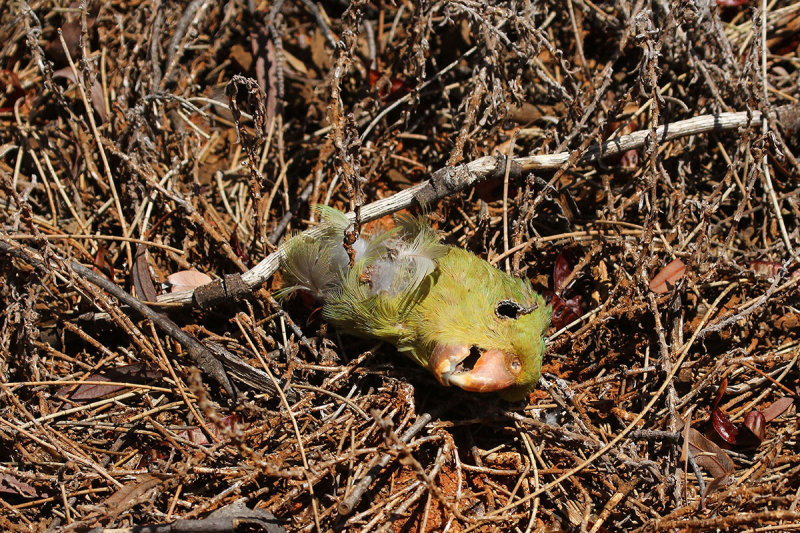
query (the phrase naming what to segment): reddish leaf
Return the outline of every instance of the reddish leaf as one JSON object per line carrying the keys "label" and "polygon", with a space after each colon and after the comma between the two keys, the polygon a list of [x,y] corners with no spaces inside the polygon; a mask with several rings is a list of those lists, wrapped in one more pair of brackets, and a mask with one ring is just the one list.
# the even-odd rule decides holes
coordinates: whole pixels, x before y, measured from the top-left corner
{"label": "reddish leaf", "polygon": [[734,424],[724,412],[718,407],[727,387],[727,378],[724,378],[720,384],[712,409],[712,424],[717,434],[727,443],[744,447],[757,446],[762,441],[765,435],[767,422],[782,413],[792,405],[793,399],[789,397],[779,399],[763,411],[752,411],[746,414],[742,424]]}
{"label": "reddish leaf", "polygon": [[747,4],[749,0],[716,0],[717,5],[723,7],[737,7],[742,6]]}
{"label": "reddish leaf", "polygon": [[[638,129],[638,125],[636,121],[610,120],[606,125],[603,135],[604,140],[621,137],[632,133]],[[608,165],[613,166],[620,166],[624,169],[631,170],[637,167],[639,162],[638,148],[626,151],[621,154],[612,155],[605,158]],[[633,111],[633,108],[627,111]]]}
{"label": "reddish leaf", "polygon": [[210,442],[201,428],[197,427],[193,427],[186,430],[184,430],[178,433],[178,437],[191,442],[198,445],[209,445]]}
{"label": "reddish leaf", "polygon": [[393,78],[391,81],[391,90],[389,94],[390,98],[395,98],[411,92],[412,88],[410,85],[399,79]]}
{"label": "reddish leaf", "polygon": [[[101,86],[97,80],[95,80],[89,90],[90,98],[93,108],[102,122],[106,122],[108,117],[107,117],[103,92]],[[66,67],[53,72],[53,78],[64,78],[69,80],[73,83],[77,84],[79,78],[82,85],[83,83],[83,77],[82,73],[77,79],[70,67]]]}
{"label": "reddish leaf", "polygon": [[570,263],[565,252],[561,251],[556,259],[553,270],[553,287],[555,291],[559,291],[563,286],[564,281],[567,279],[572,272],[573,268]]}
{"label": "reddish leaf", "polygon": [[717,409],[726,390],[728,385],[727,377],[722,379],[720,384],[714,401],[711,409]]}
{"label": "reddish leaf", "polygon": [[766,422],[769,422],[782,414],[792,406],[794,402],[794,398],[787,396],[783,396],[761,411]]}
{"label": "reddish leaf", "polygon": [[[80,40],[81,34],[81,28],[79,20],[65,20],[61,26],[61,33],[70,56],[76,63],[81,56]],[[57,34],[45,45],[45,53],[58,65],[66,65],[68,62],[61,40]]]}
{"label": "reddish leaf", "polygon": [[553,269],[553,285],[555,292],[545,292],[545,295],[549,302],[552,308],[552,323],[557,328],[561,328],[580,318],[582,311],[581,300],[580,296],[576,296],[566,299],[558,294],[559,290],[564,288],[564,284],[567,279],[573,272],[573,267],[570,260],[570,250],[562,250],[556,259]]}
{"label": "reddish leaf", "polygon": [[722,439],[730,444],[737,444],[737,438],[739,431],[737,427],[732,423],[727,415],[721,409],[715,408],[712,412],[712,423],[715,430]]}
{"label": "reddish leaf", "polygon": [[[149,366],[139,363],[109,369],[100,373],[90,375],[85,381],[112,382],[137,384],[159,380],[165,375],[161,371]],[[89,401],[106,397],[126,388],[124,385],[83,384],[70,394],[67,387],[58,392],[66,396],[72,401]]]}
{"label": "reddish leaf", "polygon": [[[231,430],[241,421],[238,415],[233,414],[223,417],[218,423],[210,425],[209,429],[213,436],[218,437],[222,437],[222,429]],[[194,427],[181,431],[178,436],[195,444],[202,445],[207,445],[211,444],[208,439],[204,431],[198,427]]]}
{"label": "reddish leaf", "polygon": [[368,83],[370,87],[374,87],[374,86],[379,80],[381,76],[380,72],[377,70],[371,68],[369,69],[368,70]]}
{"label": "reddish leaf", "polygon": [[229,241],[231,246],[235,253],[242,261],[246,265],[250,265],[250,258],[241,242],[238,237],[237,232],[238,225],[235,225],[230,235]]}
{"label": "reddish leaf", "polygon": [[7,494],[19,496],[26,498],[34,498],[39,496],[39,495],[35,488],[11,475],[2,473],[0,473],[0,494]]}
{"label": "reddish leaf", "polygon": [[321,310],[321,306],[319,306],[319,301],[310,293],[304,291],[300,291],[299,296],[305,308],[312,311],[312,316],[309,317],[307,325],[312,323],[312,318],[315,313],[317,313],[317,309]]}
{"label": "reddish leaf", "polygon": [[758,276],[769,278],[774,278],[778,277],[783,266],[781,263],[768,261],[751,261],[749,264],[749,269]]}
{"label": "reddish leaf", "polygon": [[186,270],[174,273],[167,277],[168,282],[171,286],[170,292],[174,292],[193,289],[200,286],[210,283],[213,281],[211,277],[203,273],[196,270]]}
{"label": "reddish leaf", "polygon": [[160,379],[164,376],[164,372],[152,366],[142,363],[135,363],[133,364],[125,365],[111,368],[104,372],[105,375],[117,381],[124,381],[132,383],[138,383],[151,382]]}
{"label": "reddish leaf", "polygon": [[103,274],[113,281],[115,272],[112,262],[110,260],[108,248],[100,244],[96,253],[93,263],[94,269],[99,273]]}
{"label": "reddish leaf", "polygon": [[546,291],[544,295],[548,298],[552,309],[552,325],[558,329],[562,328],[580,318],[581,312],[580,297],[576,296],[566,301],[552,292]]}
{"label": "reddish leaf", "polygon": [[675,259],[664,267],[651,281],[649,287],[651,291],[657,294],[665,294],[681,280],[685,273],[685,264],[679,259]]}
{"label": "reddish leaf", "polygon": [[368,71],[368,85],[372,88],[379,84],[378,94],[380,98],[396,99],[412,91],[411,86],[402,80],[397,78],[392,78],[387,81],[389,82],[381,82],[382,75],[381,75],[380,71],[370,68]]}
{"label": "reddish leaf", "polygon": [[[759,442],[764,439],[766,421],[764,415],[758,411],[750,411],[745,417],[744,422],[744,426],[757,440]],[[742,444],[741,437],[739,444]]]}
{"label": "reddish leaf", "polygon": [[[73,393],[68,396],[72,401],[88,401],[102,398],[111,395],[116,392],[125,388],[123,385],[103,385],[93,383],[89,384],[80,385]],[[92,374],[85,380],[95,382],[111,382],[111,379],[101,374]]]}
{"label": "reddish leaf", "polygon": [[[82,32],[80,17],[77,15],[67,15],[61,24],[61,31],[68,50],[72,59],[77,63],[82,56],[80,41]],[[67,59],[59,35],[54,35],[45,47],[45,52],[50,59],[60,66],[67,64]],[[99,11],[103,3],[101,2],[89,2],[86,21],[87,29],[91,29],[95,25]],[[72,2],[72,7],[77,7],[77,2]]]}
{"label": "reddish leaf", "polygon": [[738,440],[741,438],[739,429],[730,419],[727,414],[720,409],[719,405],[726,391],[728,384],[727,378],[723,378],[719,386],[713,403],[711,419],[715,431],[724,441],[730,444],[738,444]]}

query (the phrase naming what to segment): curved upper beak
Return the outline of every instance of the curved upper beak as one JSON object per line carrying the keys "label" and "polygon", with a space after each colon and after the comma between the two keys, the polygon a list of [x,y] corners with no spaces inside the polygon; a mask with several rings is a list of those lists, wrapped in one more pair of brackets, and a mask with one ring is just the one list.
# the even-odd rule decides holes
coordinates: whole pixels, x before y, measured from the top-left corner
{"label": "curved upper beak", "polygon": [[[431,358],[431,369],[439,382],[446,386],[454,385],[471,392],[496,392],[507,388],[515,384],[516,377],[521,370],[521,366],[516,358],[496,349],[483,350],[474,346],[466,345],[449,346],[445,345],[438,345],[434,348]],[[476,355],[478,360],[472,361]]]}

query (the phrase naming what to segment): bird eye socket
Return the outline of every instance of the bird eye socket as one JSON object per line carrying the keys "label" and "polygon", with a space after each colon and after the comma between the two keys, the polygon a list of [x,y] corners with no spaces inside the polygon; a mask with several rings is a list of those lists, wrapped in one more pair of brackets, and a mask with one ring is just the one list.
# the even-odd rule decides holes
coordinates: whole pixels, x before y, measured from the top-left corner
{"label": "bird eye socket", "polygon": [[538,306],[534,305],[531,307],[525,307],[512,300],[503,300],[497,303],[496,314],[500,319],[516,319],[523,315],[533,312]]}
{"label": "bird eye socket", "polygon": [[515,358],[511,361],[510,366],[512,371],[515,372],[519,372],[521,369],[521,362],[516,358]]}
{"label": "bird eye socket", "polygon": [[498,303],[496,309],[496,314],[499,318],[516,319],[522,310],[522,306],[511,300],[503,300]]}

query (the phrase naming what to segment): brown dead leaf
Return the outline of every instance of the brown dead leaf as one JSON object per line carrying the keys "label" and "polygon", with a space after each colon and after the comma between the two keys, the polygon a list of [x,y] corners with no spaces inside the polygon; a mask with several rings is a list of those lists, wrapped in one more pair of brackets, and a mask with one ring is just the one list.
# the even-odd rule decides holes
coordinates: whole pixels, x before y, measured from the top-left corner
{"label": "brown dead leaf", "polygon": [[707,438],[701,433],[693,428],[689,428],[687,433],[689,448],[693,455],[698,465],[706,470],[712,477],[718,478],[731,473],[735,470],[735,466],[732,460],[725,451],[712,441]]}
{"label": "brown dead leaf", "polygon": [[706,487],[705,493],[702,496],[701,505],[704,509],[705,506],[705,498],[715,492],[725,487],[730,481],[730,475],[724,475],[719,477],[714,478]]}
{"label": "brown dead leaf", "polygon": [[200,427],[193,427],[182,431],[178,433],[178,437],[191,442],[191,443],[199,445],[209,445],[210,442],[203,431]]}
{"label": "brown dead leaf", "polygon": [[34,498],[39,496],[39,494],[35,488],[11,475],[2,473],[0,473],[0,494],[7,494],[19,496],[26,498]]}
{"label": "brown dead leaf", "polygon": [[170,292],[174,292],[193,289],[200,286],[210,283],[213,281],[211,277],[203,273],[196,270],[184,270],[172,274],[168,276],[167,280],[171,286]]}
{"label": "brown dead leaf", "polygon": [[[164,374],[159,370],[141,363],[136,363],[106,370],[89,376],[85,381],[98,382],[119,382],[135,384],[160,380]],[[93,383],[80,385],[73,393],[69,394],[69,386],[59,391],[60,395],[68,397],[72,402],[89,401],[104,398],[126,388],[123,384],[106,385]]]}
{"label": "brown dead leaf", "polygon": [[114,267],[108,249],[104,246],[100,244],[94,258],[93,265],[95,270],[112,280],[114,279],[115,273]]}
{"label": "brown dead leaf", "polygon": [[136,250],[133,267],[131,275],[137,298],[141,300],[151,302],[157,300],[157,293],[152,278],[148,264],[147,257],[147,246],[141,243]]}
{"label": "brown dead leaf", "polygon": [[[69,395],[70,400],[77,401],[87,401],[101,398],[108,396],[125,388],[124,386],[118,385],[102,385],[93,383],[79,386],[73,394]],[[87,379],[87,381],[97,382],[102,381],[111,383],[111,379],[100,374],[92,374]]]}
{"label": "brown dead leaf", "polygon": [[[102,122],[106,122],[108,117],[106,113],[105,102],[102,88],[99,82],[95,80],[89,90],[90,100],[95,111]],[[70,67],[66,67],[53,72],[53,78],[65,78],[72,82],[77,84],[79,78],[81,84],[85,86],[82,74],[77,79]]]}
{"label": "brown dead leaf", "polygon": [[751,261],[749,264],[749,269],[755,274],[760,277],[771,279],[778,277],[783,267],[782,263],[769,261]]}
{"label": "brown dead leaf", "polygon": [[126,510],[147,499],[148,493],[159,486],[162,481],[161,477],[150,474],[143,474],[138,476],[134,481],[127,483],[102,503],[106,508],[109,515],[113,518],[117,517]]}
{"label": "brown dead leaf", "polygon": [[657,294],[663,294],[667,292],[681,280],[685,273],[685,264],[679,259],[675,259],[664,267],[651,281],[649,287],[651,291]]}
{"label": "brown dead leaf", "polygon": [[794,398],[789,396],[785,396],[777,400],[761,411],[766,422],[768,422],[778,417],[790,408],[794,403]]}
{"label": "brown dead leaf", "polygon": [[[224,417],[214,424],[209,425],[209,429],[213,436],[222,438],[222,429],[232,430],[236,424],[240,422],[240,416],[233,414]],[[193,427],[179,432],[178,436],[195,444],[202,445],[207,445],[211,444],[206,435],[200,427]]]}
{"label": "brown dead leaf", "polygon": [[249,71],[252,65],[252,59],[253,61],[252,53],[244,48],[242,45],[237,43],[232,46],[230,50],[230,57],[239,64],[243,71]]}

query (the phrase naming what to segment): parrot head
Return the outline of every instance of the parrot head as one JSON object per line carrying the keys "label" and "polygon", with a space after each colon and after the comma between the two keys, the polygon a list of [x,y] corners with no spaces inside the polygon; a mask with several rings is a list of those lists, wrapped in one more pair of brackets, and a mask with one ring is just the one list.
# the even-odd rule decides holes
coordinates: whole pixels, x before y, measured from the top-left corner
{"label": "parrot head", "polygon": [[429,352],[428,367],[441,384],[455,386],[471,392],[496,392],[509,401],[521,399],[538,383],[545,346],[544,333],[550,322],[551,309],[526,281],[515,278],[493,267],[488,263],[463,250],[452,248],[447,255],[438,260],[439,273],[420,308],[426,320],[421,326]]}

